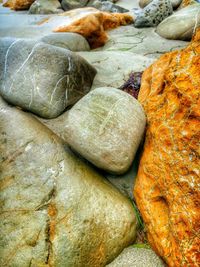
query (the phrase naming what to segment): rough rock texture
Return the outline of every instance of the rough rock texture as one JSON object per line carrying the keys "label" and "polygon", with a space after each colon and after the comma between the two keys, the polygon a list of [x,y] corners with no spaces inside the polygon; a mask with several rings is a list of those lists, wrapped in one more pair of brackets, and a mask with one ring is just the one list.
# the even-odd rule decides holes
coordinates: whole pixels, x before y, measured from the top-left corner
{"label": "rough rock texture", "polygon": [[[140,0],[139,2],[139,6],[142,8],[146,7],[147,5],[153,1],[154,0]],[[175,9],[181,4],[182,0],[170,0],[171,3],[174,9]]]}
{"label": "rough rock texture", "polygon": [[7,38],[3,38],[0,42],[0,94],[9,102],[32,112],[46,118],[52,118],[61,114],[67,106],[74,103],[90,90],[96,70],[91,66],[81,57],[65,49],[42,43],[29,40]]}
{"label": "rough rock texture", "polygon": [[199,211],[200,201],[200,193],[199,184],[200,180],[199,171],[199,157],[200,123],[199,119],[200,115],[199,111],[200,100],[199,96],[200,78],[200,29],[194,41],[186,49],[165,54],[144,72],[139,96],[139,100],[142,104],[147,114],[147,130],[144,151],[140,163],[138,175],[134,191],[135,197],[139,208],[147,227],[149,241],[158,254],[161,255],[170,267],[189,266],[196,267],[200,265],[199,251],[200,243],[200,237],[199,233],[200,225],[200,215]]}
{"label": "rough rock texture", "polygon": [[88,6],[93,7],[101,11],[115,13],[124,13],[129,11],[129,10],[122,7],[114,4],[109,1],[92,0],[88,3],[87,7]]}
{"label": "rough rock texture", "polygon": [[50,0],[52,1],[46,0],[36,0],[31,6],[29,10],[29,13],[32,14],[51,14],[62,13],[63,11],[61,7],[61,5],[59,1],[57,0]]}
{"label": "rough rock texture", "polygon": [[15,10],[24,10],[29,9],[29,8],[35,0],[9,0],[5,2],[3,6],[8,7]]}
{"label": "rough rock texture", "polygon": [[1,187],[0,198],[1,202],[0,239],[0,249],[1,253],[0,262],[1,267],[51,266],[58,267],[95,267],[104,266],[115,258],[123,249],[134,241],[136,225],[135,215],[131,203],[90,167],[77,158],[64,146],[59,138],[32,116],[20,110],[6,106],[7,104],[0,102],[0,127],[1,173],[0,177]]}
{"label": "rough rock texture", "polygon": [[80,0],[82,1],[78,0],[62,0],[61,3],[63,9],[67,11],[68,10],[79,8],[85,7],[89,1],[90,0]]}
{"label": "rough rock texture", "polygon": [[76,11],[72,11],[63,13],[62,16],[66,16],[68,17],[72,16],[76,17],[76,13],[82,12],[82,17],[78,17],[75,21],[70,21],[65,25],[59,26],[54,29],[55,32],[74,32],[80,34],[86,38],[92,48],[96,48],[104,45],[108,38],[106,31],[107,30],[119,27],[120,26],[129,24],[133,22],[133,18],[130,14],[112,13],[112,14],[105,12],[101,12],[94,8],[88,7],[89,8],[76,9]]}
{"label": "rough rock texture", "polygon": [[128,94],[114,88],[109,87],[105,88],[98,88],[92,91],[84,97],[70,109],[68,113],[67,122],[65,126],[65,139],[72,148],[96,166],[110,172],[120,174],[126,172],[130,166],[133,160],[144,133],[146,119],[142,108],[138,101]]}
{"label": "rough rock texture", "polygon": [[190,5],[197,4],[195,3],[199,2],[199,0],[182,0],[182,2],[180,6],[179,5],[179,9],[183,8]]}
{"label": "rough rock texture", "polygon": [[189,40],[191,40],[192,36],[195,31],[196,28],[200,27],[200,4],[196,4],[184,8],[178,11],[171,16],[167,18],[161,23],[157,26],[156,32],[161,36],[168,39]]}
{"label": "rough rock texture", "polygon": [[52,33],[41,38],[40,41],[41,41],[48,44],[63,48],[68,49],[72,51],[89,51],[90,49],[89,45],[87,41],[84,37],[79,34],[73,33]]}
{"label": "rough rock texture", "polygon": [[108,267],[163,267],[165,266],[160,258],[150,249],[140,248],[130,247],[125,249],[124,249],[122,253],[111,263],[106,266]]}
{"label": "rough rock texture", "polygon": [[135,20],[134,26],[138,28],[141,27],[152,27],[156,26],[162,21],[166,18],[173,13],[173,9],[170,0],[153,0],[150,4],[145,7],[137,16]]}

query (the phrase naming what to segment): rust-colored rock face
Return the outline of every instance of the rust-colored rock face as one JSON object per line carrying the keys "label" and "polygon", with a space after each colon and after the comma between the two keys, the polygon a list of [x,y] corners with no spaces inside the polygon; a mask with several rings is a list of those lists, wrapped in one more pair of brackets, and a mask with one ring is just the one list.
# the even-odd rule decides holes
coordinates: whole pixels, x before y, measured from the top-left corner
{"label": "rust-colored rock face", "polygon": [[181,266],[193,267],[200,266],[200,162],[199,158],[200,154],[200,48],[200,32],[199,30],[193,41],[186,49],[165,54],[145,71],[142,78],[142,84],[139,95],[139,100],[142,104],[147,114],[147,130],[145,144],[134,191],[136,201],[147,227],[148,237],[150,243],[155,250],[166,262],[170,266],[178,267]]}
{"label": "rust-colored rock face", "polygon": [[31,5],[35,0],[9,0],[3,5],[6,7],[8,7],[15,10],[24,10],[29,9],[29,8]]}

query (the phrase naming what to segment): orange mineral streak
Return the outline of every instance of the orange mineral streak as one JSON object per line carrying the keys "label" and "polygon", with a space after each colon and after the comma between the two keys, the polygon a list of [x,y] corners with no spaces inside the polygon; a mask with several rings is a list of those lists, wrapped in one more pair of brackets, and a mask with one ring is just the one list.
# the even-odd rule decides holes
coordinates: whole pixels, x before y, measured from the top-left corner
{"label": "orange mineral streak", "polygon": [[[70,24],[64,25],[65,26],[60,26],[54,29],[54,32],[72,32],[80,34],[84,37],[86,38],[89,43],[91,48],[95,48],[100,47],[104,45],[108,39],[107,33],[105,31],[107,30],[116,28],[122,25],[126,25],[132,23],[133,21],[133,17],[127,14],[122,13],[113,13],[101,12],[95,9],[91,8],[83,8],[80,10],[87,10],[91,9],[91,13],[86,13],[84,17],[78,18]],[[61,15],[64,16],[72,17],[74,13],[74,11],[68,11]],[[76,11],[77,12],[78,8]]]}
{"label": "orange mineral streak", "polygon": [[49,232],[50,236],[50,241],[52,241],[54,239],[55,235],[55,227],[56,225],[55,218],[57,214],[57,210],[55,205],[51,203],[48,208],[48,214],[50,218]]}
{"label": "orange mineral streak", "polygon": [[147,130],[143,154],[141,159],[134,192],[137,204],[147,227],[148,238],[150,243],[154,249],[166,262],[170,266],[178,267],[180,266],[195,267],[200,266],[200,162],[200,44],[200,29],[199,29],[189,46],[183,50],[171,52],[162,56],[144,72],[142,79],[142,83],[139,95],[139,100],[143,106],[147,116]]}
{"label": "orange mineral streak", "polygon": [[10,0],[6,1],[3,5],[4,7],[8,7],[14,10],[25,10],[29,9],[29,8],[35,0]]}

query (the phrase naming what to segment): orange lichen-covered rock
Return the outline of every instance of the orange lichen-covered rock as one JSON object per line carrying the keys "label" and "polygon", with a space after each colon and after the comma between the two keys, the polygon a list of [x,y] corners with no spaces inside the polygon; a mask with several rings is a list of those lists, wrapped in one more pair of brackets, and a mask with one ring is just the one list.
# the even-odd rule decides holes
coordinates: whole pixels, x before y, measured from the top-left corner
{"label": "orange lichen-covered rock", "polygon": [[31,5],[35,0],[9,0],[5,2],[3,6],[6,7],[8,7],[15,10],[24,10],[29,9],[29,8]]}
{"label": "orange lichen-covered rock", "polygon": [[142,78],[142,84],[139,95],[139,100],[142,104],[146,112],[147,118],[147,128],[146,137],[143,154],[141,160],[134,190],[134,193],[138,207],[146,224],[149,242],[158,254],[165,260],[168,265],[177,267],[182,266],[193,267],[200,266],[200,255],[199,251],[200,245],[200,162],[199,158],[200,154],[200,28],[195,37],[189,46],[182,50],[165,54],[145,71]]}
{"label": "orange lichen-covered rock", "polygon": [[59,26],[54,29],[54,32],[72,32],[80,34],[86,38],[90,44],[91,48],[96,48],[104,45],[108,38],[106,31],[107,30],[116,28],[120,26],[129,24],[133,22],[133,17],[127,14],[123,13],[113,13],[101,12],[96,9],[92,8],[82,8],[62,13],[61,16],[73,17],[77,13],[82,13],[82,15],[85,10],[85,14],[70,23],[66,23],[66,25]]}

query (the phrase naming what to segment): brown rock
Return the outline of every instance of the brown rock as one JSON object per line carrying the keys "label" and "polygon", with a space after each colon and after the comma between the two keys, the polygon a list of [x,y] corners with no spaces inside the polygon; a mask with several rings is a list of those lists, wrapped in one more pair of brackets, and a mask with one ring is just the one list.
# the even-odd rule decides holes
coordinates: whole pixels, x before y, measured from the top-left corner
{"label": "brown rock", "polygon": [[168,265],[177,267],[182,266],[200,266],[200,256],[198,252],[200,245],[200,193],[199,186],[200,180],[199,159],[200,149],[199,145],[200,135],[200,112],[199,108],[200,104],[199,92],[200,82],[200,29],[192,42],[188,47],[182,50],[165,54],[145,71],[142,78],[142,84],[139,96],[139,100],[142,104],[147,114],[147,129],[145,145],[139,168],[138,175],[134,191],[136,201],[147,227],[149,241],[157,253],[162,256]]}
{"label": "brown rock", "polygon": [[8,7],[15,10],[24,10],[29,9],[29,8],[31,5],[35,0],[9,0],[2,6],[7,7]]}
{"label": "brown rock", "polygon": [[133,17],[128,14],[120,13],[114,13],[100,12],[99,10],[89,7],[91,8],[83,8],[65,12],[61,14],[61,16],[72,17],[76,17],[77,13],[83,14],[78,17],[72,21],[72,20],[64,25],[55,28],[53,32],[72,32],[80,34],[87,39],[88,43],[90,44],[91,48],[96,48],[104,45],[108,38],[106,30],[113,29],[123,25],[131,24],[133,21]]}

